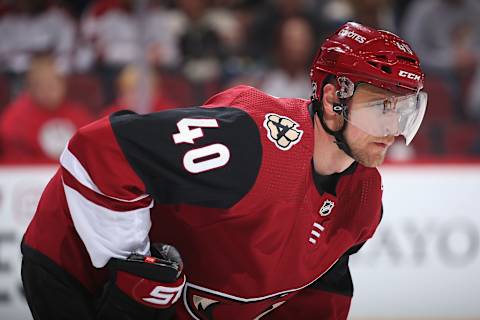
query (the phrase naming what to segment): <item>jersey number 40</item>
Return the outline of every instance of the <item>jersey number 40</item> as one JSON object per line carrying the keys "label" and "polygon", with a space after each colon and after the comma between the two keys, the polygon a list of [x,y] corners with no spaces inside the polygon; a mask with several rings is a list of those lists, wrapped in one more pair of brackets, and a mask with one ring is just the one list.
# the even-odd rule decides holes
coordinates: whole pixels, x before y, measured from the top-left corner
{"label": "jersey number 40", "polygon": [[[193,149],[186,152],[183,158],[183,164],[186,170],[195,174],[205,172],[214,169],[222,167],[227,164],[230,158],[230,151],[224,144],[216,143]],[[177,122],[178,132],[172,135],[175,144],[187,143],[190,144],[195,144],[195,140],[204,136],[202,128],[218,128],[219,126],[216,119],[203,119],[185,118]]]}

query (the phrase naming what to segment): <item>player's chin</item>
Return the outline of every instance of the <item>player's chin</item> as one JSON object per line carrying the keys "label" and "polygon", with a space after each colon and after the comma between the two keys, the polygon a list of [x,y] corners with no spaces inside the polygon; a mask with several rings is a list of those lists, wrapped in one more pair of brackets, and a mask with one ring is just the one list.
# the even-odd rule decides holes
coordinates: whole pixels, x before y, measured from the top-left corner
{"label": "player's chin", "polygon": [[370,161],[365,165],[363,166],[370,167],[377,167],[383,164],[385,156],[381,156],[383,157],[376,158],[371,161]]}
{"label": "player's chin", "polygon": [[377,167],[381,165],[384,161],[386,153],[386,149],[384,150],[369,150],[369,151],[359,155],[356,160],[364,166],[367,167]]}

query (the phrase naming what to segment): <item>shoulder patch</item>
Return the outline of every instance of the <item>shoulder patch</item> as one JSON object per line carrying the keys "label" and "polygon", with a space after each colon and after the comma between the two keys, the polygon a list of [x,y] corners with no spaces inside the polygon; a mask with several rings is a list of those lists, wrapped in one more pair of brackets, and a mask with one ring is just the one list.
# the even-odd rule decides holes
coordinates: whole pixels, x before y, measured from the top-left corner
{"label": "shoulder patch", "polygon": [[287,117],[272,113],[265,114],[265,120],[263,125],[267,130],[267,135],[268,139],[276,145],[276,147],[283,151],[287,151],[294,145],[300,142],[301,138],[303,134],[303,130],[298,129],[299,125],[298,123]]}

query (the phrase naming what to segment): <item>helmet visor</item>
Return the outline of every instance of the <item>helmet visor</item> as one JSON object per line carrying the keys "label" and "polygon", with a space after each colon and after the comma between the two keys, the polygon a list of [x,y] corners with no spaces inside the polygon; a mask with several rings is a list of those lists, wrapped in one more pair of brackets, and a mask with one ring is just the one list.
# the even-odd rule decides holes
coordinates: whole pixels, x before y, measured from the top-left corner
{"label": "helmet visor", "polygon": [[418,130],[425,114],[428,96],[426,92],[420,92],[413,94],[401,96],[394,96],[379,100],[356,104],[354,108],[349,110],[349,114],[346,120],[356,127],[369,134],[376,137],[393,136],[397,136],[401,135],[405,137],[406,145],[410,144]]}

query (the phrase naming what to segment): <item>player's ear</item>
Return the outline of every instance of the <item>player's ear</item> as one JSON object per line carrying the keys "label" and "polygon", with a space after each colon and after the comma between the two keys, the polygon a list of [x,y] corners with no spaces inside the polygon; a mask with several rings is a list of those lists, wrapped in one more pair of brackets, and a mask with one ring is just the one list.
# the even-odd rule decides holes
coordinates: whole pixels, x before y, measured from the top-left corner
{"label": "player's ear", "polygon": [[324,112],[325,116],[329,118],[338,114],[333,111],[333,103],[338,102],[338,98],[336,96],[336,89],[334,85],[330,83],[327,83],[323,88],[322,103],[324,108]]}
{"label": "player's ear", "polygon": [[333,110],[334,103],[338,103],[339,102],[338,98],[336,94],[336,88],[332,83],[327,83],[323,88],[322,105],[323,103],[323,119],[328,127],[332,130],[336,131],[340,129],[343,125],[343,120],[344,122],[343,116],[340,115]]}

